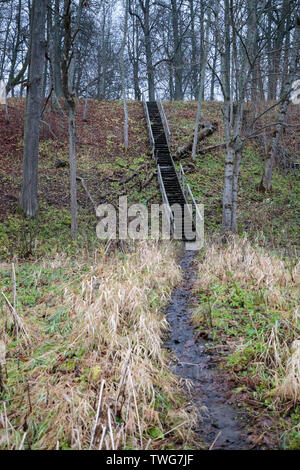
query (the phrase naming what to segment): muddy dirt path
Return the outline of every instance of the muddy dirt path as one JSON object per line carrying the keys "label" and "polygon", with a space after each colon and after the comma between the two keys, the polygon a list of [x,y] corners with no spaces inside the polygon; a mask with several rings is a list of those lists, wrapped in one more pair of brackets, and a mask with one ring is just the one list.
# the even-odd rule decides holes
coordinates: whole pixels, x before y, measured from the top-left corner
{"label": "muddy dirt path", "polygon": [[208,448],[233,450],[248,449],[252,447],[247,441],[245,428],[246,424],[244,416],[227,403],[226,388],[211,357],[206,351],[205,342],[195,338],[195,331],[190,319],[190,313],[192,297],[192,287],[196,277],[196,270],[192,268],[195,252],[191,251],[185,251],[180,264],[183,272],[183,283],[173,291],[170,303],[165,311],[172,332],[164,345],[175,354],[176,360],[171,369],[181,378],[188,379],[192,382],[191,393],[192,399],[199,411],[199,428],[198,432],[200,440],[205,442]]}

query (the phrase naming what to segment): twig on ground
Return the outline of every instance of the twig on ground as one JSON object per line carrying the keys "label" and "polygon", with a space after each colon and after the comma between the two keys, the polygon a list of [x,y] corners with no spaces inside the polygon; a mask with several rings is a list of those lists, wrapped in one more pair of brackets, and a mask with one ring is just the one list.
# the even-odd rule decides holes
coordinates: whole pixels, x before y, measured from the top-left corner
{"label": "twig on ground", "polygon": [[145,162],[137,168],[135,170],[132,174],[120,182],[121,184],[125,184],[132,180],[132,179],[140,173],[140,170],[149,164],[148,160]]}
{"label": "twig on ground", "polygon": [[50,125],[50,124],[43,120],[40,121],[40,122],[47,126],[52,136],[59,141],[60,139],[58,137],[53,131]]}
{"label": "twig on ground", "polygon": [[210,445],[209,450],[212,450],[215,444],[220,436],[222,432],[223,431],[220,431],[215,438],[212,444]]}
{"label": "twig on ground", "polygon": [[79,176],[76,176],[76,179],[81,182],[82,186],[84,189],[86,193],[94,208],[94,209],[96,213],[97,206],[87,187],[85,182],[83,178]]}
{"label": "twig on ground", "polygon": [[[202,125],[202,130],[200,131],[198,135],[197,144],[206,137],[210,135],[216,130],[217,126],[217,124],[209,121],[205,121]],[[193,144],[193,139],[186,144],[182,147],[178,149],[175,153],[173,157],[174,160],[178,160],[184,157],[192,150]]]}
{"label": "twig on ground", "polygon": [[12,271],[13,289],[13,306],[16,311],[17,297],[16,284],[16,280],[15,267],[13,262],[12,265]]}
{"label": "twig on ground", "polygon": [[141,450],[142,448],[142,436],[140,420],[139,416],[137,403],[135,390],[134,387],[133,381],[130,369],[129,370],[129,377],[132,389],[134,400],[135,407],[136,411],[138,426],[139,430],[140,440]]}
{"label": "twig on ground", "polygon": [[201,149],[196,152],[199,154],[204,154],[211,151],[212,150],[214,150],[218,148],[223,147],[226,145],[226,142],[224,142],[211,146]]}
{"label": "twig on ground", "polygon": [[140,192],[148,186],[156,175],[157,173],[156,169],[155,171],[151,173],[151,174],[144,184],[143,183],[140,189]]}
{"label": "twig on ground", "polygon": [[146,205],[147,204],[153,199],[157,196],[157,194],[153,194],[153,195],[149,197],[146,201]]}
{"label": "twig on ground", "polygon": [[27,379],[27,392],[28,398],[29,410],[31,414],[32,412],[32,406],[30,394],[30,389],[29,382]]}

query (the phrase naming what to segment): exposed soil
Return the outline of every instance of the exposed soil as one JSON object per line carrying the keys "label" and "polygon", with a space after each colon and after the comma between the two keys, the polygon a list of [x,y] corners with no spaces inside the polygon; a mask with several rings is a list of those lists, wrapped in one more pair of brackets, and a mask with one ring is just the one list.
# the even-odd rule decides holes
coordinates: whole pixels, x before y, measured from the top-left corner
{"label": "exposed soil", "polygon": [[194,251],[185,251],[180,264],[183,272],[183,282],[172,294],[171,301],[165,312],[171,328],[171,333],[165,345],[173,352],[177,360],[172,366],[176,374],[181,378],[188,381],[188,388],[194,403],[199,411],[199,439],[205,443],[205,447],[214,449],[243,450],[253,448],[253,444],[247,439],[247,417],[228,403],[228,385],[223,381],[220,373],[217,369],[212,356],[207,353],[204,341],[198,339],[190,318],[189,309],[192,299],[192,288],[196,275],[196,271],[193,267]]}

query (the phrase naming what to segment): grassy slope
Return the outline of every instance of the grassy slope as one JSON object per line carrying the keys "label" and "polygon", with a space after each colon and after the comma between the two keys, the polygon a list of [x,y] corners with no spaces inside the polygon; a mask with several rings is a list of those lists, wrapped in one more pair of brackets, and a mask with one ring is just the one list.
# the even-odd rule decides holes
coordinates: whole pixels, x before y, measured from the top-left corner
{"label": "grassy slope", "polygon": [[[300,186],[298,177],[293,173],[275,169],[272,182],[272,191],[268,194],[263,194],[257,190],[263,171],[263,149],[254,141],[250,141],[243,152],[240,180],[238,210],[238,227],[239,235],[229,247],[223,247],[216,236],[220,231],[224,164],[224,150],[220,149],[197,157],[196,170],[188,175],[188,180],[197,200],[205,203],[205,216],[206,244],[199,259],[199,274],[195,289],[195,294],[199,304],[195,309],[193,318],[199,332],[204,338],[212,335],[213,341],[207,348],[219,352],[220,368],[227,371],[227,379],[232,381],[233,396],[232,401],[247,411],[253,418],[253,427],[249,437],[255,445],[259,444],[267,447],[300,449],[300,351],[299,344],[300,330],[299,307],[300,302],[299,253],[300,230],[299,221]],[[174,149],[184,144],[192,133],[196,107],[195,103],[170,103],[166,108],[174,138],[173,145]],[[219,122],[219,130],[203,143],[203,148],[223,141],[219,106],[204,103],[205,117]],[[288,130],[283,136],[284,145],[292,155],[300,157],[299,127]],[[288,122],[299,125],[299,108],[291,107]],[[273,111],[260,125],[276,120]],[[183,124],[183,135],[180,135],[179,122]]]}
{"label": "grassy slope", "polygon": [[[9,100],[11,123],[5,127],[3,116],[0,116],[0,136],[4,143],[1,151],[0,168],[0,258],[10,259],[14,255],[18,258],[36,257],[48,253],[53,247],[53,254],[58,249],[66,250],[70,253],[92,249],[97,241],[95,234],[96,221],[93,208],[82,187],[78,183],[78,196],[80,216],[80,227],[79,242],[74,246],[69,235],[70,224],[69,207],[69,167],[56,168],[57,160],[68,162],[68,153],[65,117],[57,113],[45,113],[43,118],[50,126],[57,139],[50,132],[48,127],[43,124],[41,134],[39,172],[39,193],[40,209],[36,221],[26,221],[16,212],[21,179],[22,157],[22,133],[24,106],[24,100]],[[118,194],[128,194],[129,203],[138,201],[145,202],[150,197],[154,195],[159,203],[159,196],[155,179],[144,189],[139,189],[154,171],[153,160],[149,157],[148,136],[141,104],[133,102],[129,103],[130,147],[126,153],[122,143],[122,102],[95,102],[91,101],[88,110],[88,123],[81,120],[83,103],[77,103],[77,157],[78,175],[83,177],[93,197],[96,202],[117,202]],[[121,183],[145,162],[135,178],[126,184]]]}
{"label": "grassy slope", "polygon": [[[263,150],[254,141],[250,141],[244,150],[241,167],[238,206],[238,227],[239,233],[247,232],[249,236],[257,237],[258,232],[262,233],[274,247],[293,245],[299,245],[300,236],[299,223],[299,211],[300,189],[299,180],[293,174],[274,169],[271,194],[264,195],[256,190],[261,179],[263,170]],[[205,204],[205,228],[208,234],[220,229],[222,210],[222,199],[224,164],[224,149],[220,148],[209,153],[197,155],[196,168],[187,178],[197,200]],[[177,102],[179,103],[166,103],[165,108],[173,138],[172,145],[174,151],[179,147],[185,144],[192,136],[196,107],[195,103]],[[203,104],[203,117],[218,122],[218,130],[200,145],[200,149],[224,142],[221,108],[221,103],[208,103]],[[298,144],[296,145],[294,133],[298,131],[293,129],[284,136],[287,147],[293,155],[300,157],[300,149]],[[299,122],[296,107],[293,107],[289,120],[292,123]],[[274,120],[274,114],[268,117]]]}
{"label": "grassy slope", "polygon": [[[39,185],[40,209],[37,221],[29,222],[16,214],[21,177],[22,155],[22,134],[24,101],[16,99],[9,101],[11,123],[6,127],[4,123],[4,116],[0,115],[0,136],[2,144],[0,166],[0,257],[9,259],[15,254],[17,258],[28,257],[34,251],[34,256],[49,252],[50,247],[75,250],[68,234],[70,225],[68,184],[68,167],[56,168],[57,159],[68,162],[68,155],[65,117],[57,113],[45,113],[44,120],[49,123],[58,140],[54,138],[47,126],[43,125],[41,135]],[[152,197],[151,202],[159,202],[160,198],[155,177],[146,188],[141,189],[155,168],[151,159],[146,126],[141,103],[129,102],[130,147],[126,153],[122,144],[122,102],[89,102],[88,123],[82,121],[82,100],[77,107],[77,150],[78,174],[83,177],[95,201],[116,203],[119,194],[127,194],[130,202],[145,202]],[[260,231],[273,246],[298,245],[300,236],[298,220],[299,182],[294,176],[275,169],[273,180],[273,192],[267,196],[256,191],[263,170],[262,149],[251,140],[244,152],[241,170],[239,197],[239,233],[246,232],[255,238]],[[207,233],[220,229],[224,162],[224,149],[218,149],[211,153],[197,156],[196,170],[187,176],[197,200],[205,204],[205,224]],[[196,107],[195,103],[180,102],[165,104],[172,134],[172,146],[174,150],[188,141],[192,136]],[[95,219],[92,206],[79,182],[78,195],[80,211],[80,226],[79,249],[89,250],[95,241]],[[218,130],[203,143],[204,147],[222,142],[223,137],[221,103],[204,103],[203,109],[204,117],[216,121],[218,125]],[[294,135],[295,131],[293,127],[285,136],[286,144],[292,153],[299,152]],[[290,119],[293,123],[296,118],[296,110],[292,109]],[[137,175],[125,184],[121,184],[137,170]]]}
{"label": "grassy slope", "polygon": [[[40,161],[40,209],[36,221],[25,220],[17,213],[17,201],[20,184],[22,153],[22,134],[24,102],[16,99],[10,101],[11,126],[5,126],[0,115],[0,130],[2,145],[0,164],[0,256],[5,262],[14,259],[19,262],[17,269],[19,308],[22,313],[33,311],[28,323],[34,322],[35,314],[39,315],[40,301],[43,311],[45,298],[55,291],[55,299],[41,316],[39,327],[42,331],[53,326],[53,338],[60,329],[60,323],[69,325],[68,309],[61,312],[62,294],[66,279],[79,284],[82,272],[89,272],[92,258],[96,248],[103,253],[104,246],[95,238],[95,219],[92,207],[80,185],[78,186],[80,210],[80,231],[78,243],[72,243],[69,234],[70,226],[68,186],[68,168],[55,168],[56,159],[67,161],[66,122],[56,114],[47,113],[43,116],[59,139],[54,138],[45,125],[42,130]],[[96,202],[105,200],[116,203],[118,194],[127,193],[130,201],[146,202],[152,196],[152,202],[160,202],[156,179],[142,191],[138,190],[151,174],[154,168],[149,150],[147,133],[141,103],[129,103],[130,129],[130,147],[126,153],[122,145],[122,103],[89,102],[88,123],[81,122],[82,102],[77,106],[78,154],[78,172],[85,180]],[[262,150],[253,142],[245,149],[241,171],[239,206],[239,231],[241,236],[245,230],[255,243],[276,251],[280,250],[286,261],[294,262],[294,251],[299,241],[296,207],[299,202],[299,183],[294,175],[275,170],[273,181],[273,192],[264,196],[256,190],[263,169]],[[241,337],[246,345],[249,339],[248,309],[253,307],[266,330],[272,327],[274,315],[279,315],[278,311],[270,315],[260,288],[251,293],[247,284],[236,287],[235,280],[225,278],[212,283],[209,289],[214,293],[210,302],[224,306],[215,312],[213,320],[218,341]],[[224,151],[220,149],[209,154],[197,156],[196,171],[186,175],[198,201],[205,203],[205,229],[208,238],[220,229],[224,160]],[[195,103],[167,103],[165,107],[169,118],[174,150],[188,141],[192,134],[196,107]],[[240,377],[253,375],[251,368],[257,351],[246,357],[242,349],[233,358],[225,354],[223,364]],[[218,122],[218,130],[202,144],[204,147],[222,142],[221,104],[216,103],[204,103],[204,116]],[[57,254],[75,257],[81,260],[81,274],[71,268],[72,262],[68,261],[64,267],[54,271],[50,264]],[[274,403],[263,393],[273,388],[272,379],[261,392],[261,384],[248,393],[254,393],[258,404],[263,403],[270,408]],[[8,264],[1,264],[1,284],[10,299],[12,290],[10,270]],[[205,288],[197,286],[200,303],[206,305]],[[297,410],[292,406],[290,422],[294,427],[297,420]],[[203,328],[206,322],[201,313],[195,317],[198,325]],[[137,176],[125,184],[121,182],[140,167]],[[67,327],[60,343],[64,349],[69,333]],[[297,445],[297,427],[294,431],[292,445]],[[35,446],[39,446],[39,430],[33,439]],[[14,372],[11,381],[20,380],[19,373]],[[12,354],[11,365],[15,371],[16,357]],[[235,372],[239,360],[245,369]],[[297,149],[293,140],[286,136],[292,148]],[[295,335],[295,329],[289,336],[288,347]],[[44,255],[50,262],[38,261]],[[43,427],[44,418],[35,422]],[[252,335],[252,346],[257,342]],[[205,263],[205,250],[201,256]],[[17,342],[10,347],[18,348]],[[235,325],[228,329],[231,321]],[[67,438],[66,447],[71,443]],[[249,362],[245,365],[245,356]],[[200,279],[202,274],[200,262]]]}

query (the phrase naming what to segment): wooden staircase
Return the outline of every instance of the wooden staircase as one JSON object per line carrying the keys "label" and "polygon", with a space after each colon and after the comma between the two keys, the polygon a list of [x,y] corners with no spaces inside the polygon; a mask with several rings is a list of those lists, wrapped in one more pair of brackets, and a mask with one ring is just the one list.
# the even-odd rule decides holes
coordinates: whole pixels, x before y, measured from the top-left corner
{"label": "wooden staircase", "polygon": [[195,225],[191,211],[189,211],[187,206],[188,202],[182,186],[179,180],[175,165],[170,153],[169,145],[166,134],[165,129],[167,125],[166,118],[162,121],[161,113],[157,102],[144,102],[144,106],[152,148],[153,156],[156,162],[158,170],[158,178],[164,204],[168,207],[170,222],[170,229],[175,239],[180,239],[185,242],[194,242],[196,238],[195,233]]}

